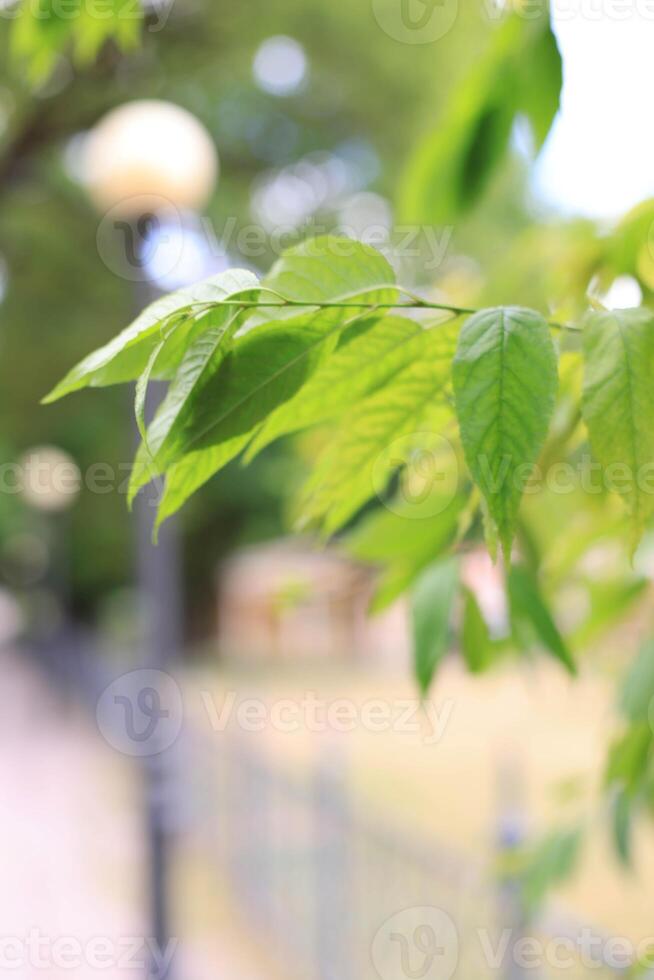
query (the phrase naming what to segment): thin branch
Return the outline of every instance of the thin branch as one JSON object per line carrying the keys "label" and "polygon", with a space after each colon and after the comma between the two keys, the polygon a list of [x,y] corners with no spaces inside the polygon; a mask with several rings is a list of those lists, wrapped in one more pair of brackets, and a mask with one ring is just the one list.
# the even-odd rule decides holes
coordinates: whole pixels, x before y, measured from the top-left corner
{"label": "thin branch", "polygon": [[[248,301],[238,300],[223,300],[217,305],[226,306],[238,306],[249,309],[268,308],[307,308],[325,309],[336,308],[370,310],[419,309],[435,310],[452,313],[456,316],[473,315],[481,310],[477,308],[460,307],[448,304],[437,303],[421,299],[416,297],[408,302],[389,302],[385,303],[375,302],[349,301],[308,301],[281,299],[275,302]],[[581,332],[580,328],[571,324],[564,324],[553,321],[547,321],[549,326],[553,328],[577,333]],[[215,304],[207,304],[207,309],[211,308]]]}

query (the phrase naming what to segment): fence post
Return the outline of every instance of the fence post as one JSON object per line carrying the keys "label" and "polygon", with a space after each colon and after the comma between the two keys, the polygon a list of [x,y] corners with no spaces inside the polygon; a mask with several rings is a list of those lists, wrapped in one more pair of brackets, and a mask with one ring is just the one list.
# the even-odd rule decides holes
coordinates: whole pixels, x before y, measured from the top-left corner
{"label": "fence post", "polygon": [[321,980],[350,980],[353,955],[351,947],[351,900],[353,883],[350,862],[350,837],[351,825],[349,801],[341,757],[330,753],[319,758],[315,780],[315,861],[314,894],[316,975]]}
{"label": "fence post", "polygon": [[[498,917],[500,931],[509,930],[509,940],[506,946],[501,971],[502,980],[526,980],[527,972],[517,962],[514,954],[518,941],[527,934],[529,919],[523,896],[522,885],[514,867],[514,858],[524,843],[526,835],[524,800],[524,781],[520,764],[514,755],[510,755],[500,763],[498,774],[498,808],[497,845],[500,868],[498,891]],[[533,971],[529,971],[530,979],[534,980]]]}

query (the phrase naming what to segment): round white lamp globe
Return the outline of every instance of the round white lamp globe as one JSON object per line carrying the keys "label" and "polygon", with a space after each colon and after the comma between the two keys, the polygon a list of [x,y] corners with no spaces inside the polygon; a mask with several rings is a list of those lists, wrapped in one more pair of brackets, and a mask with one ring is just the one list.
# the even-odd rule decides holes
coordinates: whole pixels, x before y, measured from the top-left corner
{"label": "round white lamp globe", "polygon": [[132,218],[149,212],[173,209],[199,211],[205,206],[212,194],[218,175],[218,158],[215,146],[207,130],[191,113],[171,103],[155,100],[141,100],[128,103],[109,112],[88,135],[83,157],[83,172],[90,196],[98,210]]}
{"label": "round white lamp globe", "polygon": [[32,449],[25,453],[19,464],[22,474],[22,497],[28,505],[40,511],[53,512],[63,511],[74,503],[81,489],[81,473],[76,463],[69,454],[55,446],[40,446]]}

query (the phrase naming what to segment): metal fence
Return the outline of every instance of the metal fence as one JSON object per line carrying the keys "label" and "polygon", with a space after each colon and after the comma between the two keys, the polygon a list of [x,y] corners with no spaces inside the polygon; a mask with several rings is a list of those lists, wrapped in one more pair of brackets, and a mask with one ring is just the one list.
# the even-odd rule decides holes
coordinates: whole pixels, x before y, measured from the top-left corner
{"label": "metal fence", "polygon": [[[497,861],[487,868],[440,842],[419,839],[386,823],[383,815],[359,812],[352,797],[342,757],[332,752],[316,760],[311,769],[292,773],[276,765],[251,736],[225,730],[218,741],[192,726],[181,765],[179,753],[153,757],[166,766],[171,814],[183,808],[194,814],[193,831],[202,834],[206,856],[242,914],[250,935],[261,947],[274,972],[291,980],[461,980],[547,980],[564,974],[567,980],[616,980],[621,971],[598,959],[598,932],[560,913],[531,921],[522,904],[519,882],[497,876]],[[87,636],[69,636],[31,653],[62,694],[80,695],[92,710],[99,695],[116,673],[95,651]],[[558,948],[564,940],[577,949],[579,936],[590,931],[596,951],[592,967],[578,955],[561,970],[547,962],[525,967],[513,955],[520,940]],[[519,810],[511,786],[499,800],[495,832],[498,858],[522,842]]]}
{"label": "metal fence", "polygon": [[[243,737],[224,734],[216,773],[216,742],[212,742],[212,760],[203,771],[216,774],[204,786],[205,830],[217,872],[227,880],[233,897],[268,957],[286,976],[300,980],[450,980],[482,980],[486,977],[520,980],[528,976],[533,980],[558,975],[548,965],[527,969],[515,962],[513,952],[520,937],[534,937],[544,946],[550,938],[537,923],[527,923],[516,882],[498,879],[493,873],[442,844],[412,839],[368,815],[355,813],[340,762],[334,758],[319,761],[312,772],[296,778],[278,768]],[[570,979],[592,975],[600,980],[617,975],[601,966],[591,971],[576,962],[564,972]],[[446,945],[456,943],[455,965]],[[567,931],[573,935],[577,927],[567,922]],[[452,923],[456,934],[448,933],[447,923]]]}

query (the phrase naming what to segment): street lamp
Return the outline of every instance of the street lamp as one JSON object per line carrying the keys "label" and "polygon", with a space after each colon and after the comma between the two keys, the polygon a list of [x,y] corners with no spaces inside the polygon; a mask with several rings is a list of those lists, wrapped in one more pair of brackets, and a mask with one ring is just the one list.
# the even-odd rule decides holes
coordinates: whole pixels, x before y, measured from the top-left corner
{"label": "street lamp", "polygon": [[170,103],[156,100],[138,100],[121,106],[111,111],[98,122],[87,138],[83,156],[83,169],[89,194],[99,212],[114,210],[131,220],[151,211],[158,211],[163,200],[179,210],[199,211],[204,208],[212,195],[218,176],[218,157],[210,135],[198,120],[186,110]]}
{"label": "street lamp", "polygon": [[[211,197],[218,175],[218,158],[212,139],[202,125],[188,111],[164,101],[144,100],[127,103],[104,116],[86,138],[82,167],[90,199],[118,233],[132,232],[123,242],[128,262],[135,266],[128,277],[145,285],[147,292],[155,292],[143,254],[151,220],[170,220],[171,212],[183,230],[185,223],[183,216],[202,209]],[[156,502],[154,489],[140,493],[136,503],[136,522],[139,590],[144,610],[145,638],[148,666],[165,670],[175,661],[182,639],[181,591],[178,530],[174,521],[168,521],[161,531],[157,548],[150,543]],[[160,952],[166,950],[169,939],[167,895],[168,848],[171,825],[169,806],[171,777],[168,754],[157,747],[155,730],[152,752],[143,756],[147,793],[153,937]],[[150,385],[148,410],[150,414],[162,396],[161,383]],[[159,980],[169,977],[169,969],[157,965],[153,975]]]}

